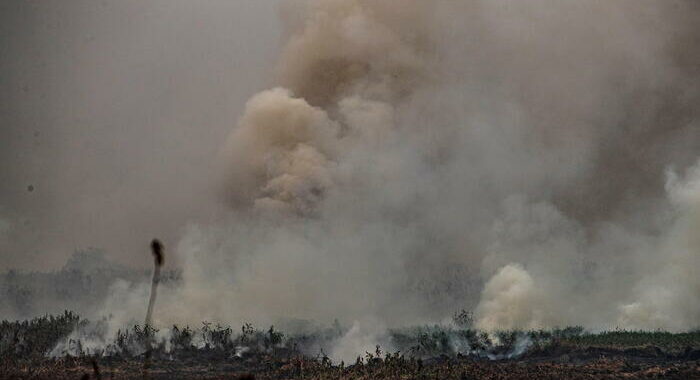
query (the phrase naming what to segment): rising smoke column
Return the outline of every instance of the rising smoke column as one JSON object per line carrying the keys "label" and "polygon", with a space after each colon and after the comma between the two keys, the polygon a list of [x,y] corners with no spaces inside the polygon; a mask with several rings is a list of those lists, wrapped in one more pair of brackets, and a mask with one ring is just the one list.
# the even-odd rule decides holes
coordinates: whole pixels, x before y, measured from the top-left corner
{"label": "rising smoke column", "polygon": [[700,263],[700,192],[700,162],[689,169],[685,177],[680,179],[674,171],[669,173],[666,187],[673,206],[677,214],[669,230],[659,244],[657,257],[654,263],[655,269],[639,280],[634,292],[634,302],[621,306],[619,324],[629,328],[643,328],[666,329],[681,331],[689,327],[696,328],[700,326],[700,306],[697,301],[700,290],[700,280],[695,271]]}
{"label": "rising smoke column", "polygon": [[291,36],[282,53],[278,71],[281,87],[260,93],[250,100],[236,130],[231,135],[225,152],[231,181],[228,188],[231,201],[238,205],[289,211],[304,215],[312,213],[316,204],[335,184],[334,167],[358,145],[379,144],[395,129],[394,104],[409,95],[419,84],[425,72],[425,55],[429,45],[424,24],[434,5],[410,0],[402,5],[403,10],[397,13],[395,7],[364,1],[311,1],[304,6],[304,19],[288,26]]}
{"label": "rising smoke column", "polygon": [[[279,86],[252,96],[223,151],[225,199],[234,212],[229,220],[214,227],[192,227],[181,243],[185,266],[185,296],[209,311],[221,293],[232,301],[211,310],[215,318],[273,318],[286,315],[329,320],[347,313],[354,317],[395,313],[392,299],[403,284],[404,253],[417,243],[411,223],[396,224],[385,215],[371,188],[399,179],[393,168],[403,170],[404,147],[398,144],[396,106],[410,97],[417,88],[429,82],[426,66],[432,50],[428,28],[434,4],[417,1],[406,2],[399,13],[393,5],[376,1],[311,1],[286,9],[289,35],[277,71]],[[401,190],[393,195],[399,205]],[[210,289],[228,289],[214,295]],[[410,300],[403,308],[412,308]]]}
{"label": "rising smoke column", "polygon": [[[691,328],[698,302],[659,304],[659,282],[666,294],[692,294],[695,284],[687,275],[676,285],[668,285],[678,273],[674,261],[696,261],[698,251],[675,237],[693,220],[677,207],[688,199],[673,194],[692,185],[672,185],[666,193],[662,176],[669,166],[687,167],[696,160],[700,139],[691,102],[666,93],[694,99],[683,70],[668,52],[675,46],[670,38],[687,32],[667,27],[679,16],[666,6],[632,2],[611,4],[589,1],[572,4],[545,0],[507,6],[501,1],[465,3],[409,1],[399,2],[319,0],[293,4],[283,10],[287,29],[273,88],[252,96],[222,151],[225,216],[210,225],[192,225],[177,248],[183,264],[185,286],[173,295],[170,314],[188,320],[271,321],[282,316],[327,321],[337,317],[356,327],[379,321],[388,326],[439,320],[462,308],[474,308],[478,327],[485,329],[538,328],[579,324],[594,328],[631,327]],[[660,262],[668,274],[650,276]],[[644,27],[653,20],[661,29]]]}

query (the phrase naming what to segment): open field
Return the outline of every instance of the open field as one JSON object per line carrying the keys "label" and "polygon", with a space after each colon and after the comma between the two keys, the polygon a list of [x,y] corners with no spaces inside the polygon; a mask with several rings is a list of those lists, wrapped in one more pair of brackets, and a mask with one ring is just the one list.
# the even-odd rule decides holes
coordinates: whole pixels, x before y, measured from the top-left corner
{"label": "open field", "polygon": [[[679,333],[614,331],[592,334],[576,328],[547,331],[505,332],[489,335],[460,327],[428,326],[390,330],[387,337],[393,349],[386,352],[381,346],[349,363],[333,361],[325,354],[347,331],[338,326],[303,334],[287,335],[274,329],[257,330],[247,323],[236,333],[232,328],[204,323],[201,328],[175,327],[159,330],[137,326],[121,331],[112,339],[95,344],[100,334],[100,324],[82,320],[75,314],[67,312],[62,315],[42,317],[30,321],[2,322],[0,326],[0,377],[36,379],[121,378],[140,378],[144,376],[144,365],[148,365],[147,376],[156,379],[184,378],[297,379],[496,379],[519,378],[535,379],[580,378],[700,378],[700,332]],[[147,342],[153,349],[146,352]]]}

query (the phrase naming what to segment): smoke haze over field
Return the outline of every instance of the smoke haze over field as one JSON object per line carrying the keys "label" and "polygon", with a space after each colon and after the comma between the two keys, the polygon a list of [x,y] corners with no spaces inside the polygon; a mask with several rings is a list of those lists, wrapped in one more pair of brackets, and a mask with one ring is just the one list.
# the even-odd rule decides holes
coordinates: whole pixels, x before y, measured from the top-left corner
{"label": "smoke haze over field", "polygon": [[[90,16],[107,20],[122,11],[137,23],[127,41],[106,23],[67,26],[64,33],[116,36],[126,52],[100,46],[84,49],[67,79],[46,69],[52,100],[30,106],[21,92],[21,59],[3,57],[3,72],[11,72],[7,130],[2,189],[0,231],[12,265],[61,262],[61,246],[104,245],[121,261],[132,262],[149,235],[165,235],[182,275],[182,286],[164,289],[154,316],[158,322],[247,321],[273,322],[283,317],[352,323],[351,336],[340,346],[351,349],[380,338],[382,327],[442,320],[461,308],[475,310],[476,326],[485,330],[563,326],[687,329],[697,327],[700,319],[700,283],[692,272],[700,263],[700,67],[700,7],[693,1],[436,1],[312,0],[308,1],[207,4],[196,8],[187,2],[118,5]],[[119,283],[105,304],[140,306],[144,287]],[[48,124],[51,146],[26,150],[36,124]],[[63,19],[57,8],[35,24]],[[45,224],[16,227],[21,219],[39,218]],[[34,174],[36,190],[27,195],[25,183]],[[41,15],[16,5],[15,15]],[[3,36],[19,53],[25,45]],[[55,152],[70,161],[48,162]],[[47,61],[64,63],[58,50]],[[36,107],[39,116],[26,116]]]}

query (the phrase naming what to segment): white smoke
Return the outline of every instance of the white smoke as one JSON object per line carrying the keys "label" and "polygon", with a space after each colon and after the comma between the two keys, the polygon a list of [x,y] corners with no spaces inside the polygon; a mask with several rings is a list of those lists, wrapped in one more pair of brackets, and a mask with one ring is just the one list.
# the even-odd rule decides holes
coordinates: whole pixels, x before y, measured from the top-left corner
{"label": "white smoke", "polygon": [[675,331],[700,327],[700,306],[697,301],[697,297],[700,292],[700,279],[695,270],[700,264],[700,189],[700,161],[689,170],[684,179],[680,179],[674,172],[670,172],[667,184],[667,190],[672,203],[678,214],[668,231],[661,240],[653,265],[654,270],[639,280],[634,292],[634,302],[621,306],[620,325],[630,328],[670,329]]}
{"label": "white smoke", "polygon": [[352,327],[334,344],[333,349],[329,356],[335,363],[343,362],[347,364],[352,364],[356,361],[358,357],[364,358],[365,354],[368,353],[375,355],[378,346],[384,352],[392,352],[393,348],[390,344],[384,327],[381,322],[373,321],[369,323],[362,324],[358,321],[354,321]]}
{"label": "white smoke", "polygon": [[[668,223],[656,237],[647,239],[653,241],[650,246],[637,245],[634,254],[639,269],[633,268],[632,287],[628,284],[623,288],[626,292],[616,298],[617,292],[611,285],[610,273],[601,270],[594,276],[574,273],[578,265],[575,258],[595,254],[581,243],[578,248],[568,245],[584,239],[570,237],[560,240],[554,229],[566,229],[566,221],[558,217],[543,225],[531,219],[526,223],[515,223],[517,230],[509,229],[505,237],[497,239],[498,247],[512,239],[518,243],[510,258],[515,260],[520,253],[520,260],[531,264],[537,276],[533,276],[517,264],[506,264],[487,282],[477,309],[477,327],[487,330],[522,328],[540,328],[576,323],[596,328],[613,326],[632,329],[662,329],[678,331],[697,327],[700,306],[692,300],[700,288],[700,284],[692,269],[700,261],[700,245],[697,239],[698,217],[698,202],[700,198],[699,163],[690,168],[685,178],[681,179],[673,172],[669,173],[666,188],[674,211]],[[529,253],[529,246],[518,239],[523,233],[527,235],[543,226],[549,235],[525,239],[536,242],[537,253]],[[584,309],[595,304],[601,297],[587,293],[592,289],[605,293],[602,298],[609,304],[592,314]],[[590,282],[601,280],[600,284],[576,285],[582,278]],[[491,255],[485,262],[491,262],[504,255]],[[616,320],[612,320],[615,307],[620,311]],[[605,244],[610,244],[610,235],[603,235],[609,239]],[[498,229],[504,228],[501,223],[497,223]],[[633,302],[625,303],[628,298]]]}
{"label": "white smoke", "polygon": [[540,329],[546,326],[547,311],[543,309],[544,303],[542,289],[538,288],[533,279],[522,267],[514,264],[509,264],[502,268],[486,283],[481,302],[476,310],[477,323],[475,327],[482,330],[492,331],[506,328],[527,330],[532,329]]}

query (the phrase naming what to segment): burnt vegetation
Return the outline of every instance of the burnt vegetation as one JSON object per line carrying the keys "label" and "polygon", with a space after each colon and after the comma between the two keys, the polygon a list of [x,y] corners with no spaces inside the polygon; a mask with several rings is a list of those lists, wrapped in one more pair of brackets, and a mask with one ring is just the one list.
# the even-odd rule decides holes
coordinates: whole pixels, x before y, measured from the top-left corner
{"label": "burnt vegetation", "polygon": [[[390,329],[382,339],[386,347],[376,346],[347,361],[331,358],[334,347],[348,335],[349,329],[337,321],[326,327],[300,320],[286,333],[272,325],[261,329],[248,322],[239,327],[204,321],[197,325],[153,326],[150,321],[158,282],[179,282],[178,272],[160,272],[164,254],[162,244],[154,240],[151,247],[154,258],[153,286],[145,323],[114,330],[112,317],[88,320],[71,311],[28,319],[0,321],[0,378],[163,378],[307,379],[426,379],[563,378],[615,378],[623,375],[628,378],[700,378],[700,330],[682,333],[618,330],[593,333],[578,327],[532,331],[504,331],[489,333],[473,329],[474,315],[465,309],[455,313],[451,324],[407,327]],[[83,299],[100,298],[107,290],[106,283],[117,276],[143,281],[150,273],[136,273],[107,262],[98,250],[77,251],[62,270],[49,274],[9,272],[0,282],[6,305],[16,313],[31,313],[34,292],[55,289],[54,297],[78,291]]]}
{"label": "burnt vegetation", "polygon": [[142,377],[141,364],[149,348],[151,364],[148,375],[154,378],[220,378],[291,379],[455,379],[510,378],[614,377],[624,373],[626,377],[693,378],[700,376],[700,331],[681,333],[630,331],[590,333],[579,327],[539,331],[509,331],[487,334],[460,324],[459,313],[451,326],[423,326],[389,330],[387,343],[393,348],[387,349],[378,346],[361,354],[351,362],[332,361],[328,354],[333,345],[348,332],[338,323],[306,333],[286,334],[273,327],[259,329],[247,323],[239,328],[207,322],[197,326],[156,327],[139,325],[117,331],[113,337],[107,337],[107,320],[89,321],[67,311],[59,315],[48,315],[24,321],[1,321],[0,326],[0,377],[33,378],[94,378],[98,372],[102,378],[119,378]]}

